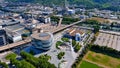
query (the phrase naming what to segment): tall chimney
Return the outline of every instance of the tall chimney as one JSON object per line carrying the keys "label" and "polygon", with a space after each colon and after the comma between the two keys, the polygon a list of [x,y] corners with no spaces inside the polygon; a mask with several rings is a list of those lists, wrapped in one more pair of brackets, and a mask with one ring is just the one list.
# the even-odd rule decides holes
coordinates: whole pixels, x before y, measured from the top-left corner
{"label": "tall chimney", "polygon": [[38,33],[42,33],[44,31],[41,29],[42,28],[38,29]]}

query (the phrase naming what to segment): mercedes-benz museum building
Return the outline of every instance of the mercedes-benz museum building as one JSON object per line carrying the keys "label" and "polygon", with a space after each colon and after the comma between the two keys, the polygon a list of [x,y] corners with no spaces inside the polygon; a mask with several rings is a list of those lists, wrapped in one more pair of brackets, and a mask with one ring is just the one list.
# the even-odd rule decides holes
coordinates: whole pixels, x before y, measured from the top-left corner
{"label": "mercedes-benz museum building", "polygon": [[43,32],[41,33],[36,33],[31,35],[33,44],[34,44],[36,48],[44,50],[49,50],[53,43],[53,34],[48,32]]}

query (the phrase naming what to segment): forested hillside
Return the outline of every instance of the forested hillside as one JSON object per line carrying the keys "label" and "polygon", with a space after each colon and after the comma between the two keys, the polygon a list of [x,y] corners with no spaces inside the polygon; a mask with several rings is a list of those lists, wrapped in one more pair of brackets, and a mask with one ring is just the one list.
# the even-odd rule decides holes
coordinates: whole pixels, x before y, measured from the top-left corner
{"label": "forested hillside", "polygon": [[[120,9],[120,0],[66,0],[70,3],[68,4],[73,4],[82,5],[87,8],[94,8],[107,9],[116,10]],[[54,5],[52,4],[59,5],[63,5],[64,4],[64,0],[6,0],[8,1],[12,1],[13,2],[17,1],[22,2],[26,2],[39,3],[45,5]]]}

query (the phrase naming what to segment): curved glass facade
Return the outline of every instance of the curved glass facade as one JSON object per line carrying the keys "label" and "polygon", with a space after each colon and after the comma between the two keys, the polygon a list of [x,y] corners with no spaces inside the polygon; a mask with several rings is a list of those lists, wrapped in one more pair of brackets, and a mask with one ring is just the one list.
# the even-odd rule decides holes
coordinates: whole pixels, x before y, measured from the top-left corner
{"label": "curved glass facade", "polygon": [[36,48],[44,50],[49,50],[52,45],[53,41],[53,35],[50,33],[47,34],[50,36],[47,40],[45,40],[33,38],[33,43],[35,44]]}

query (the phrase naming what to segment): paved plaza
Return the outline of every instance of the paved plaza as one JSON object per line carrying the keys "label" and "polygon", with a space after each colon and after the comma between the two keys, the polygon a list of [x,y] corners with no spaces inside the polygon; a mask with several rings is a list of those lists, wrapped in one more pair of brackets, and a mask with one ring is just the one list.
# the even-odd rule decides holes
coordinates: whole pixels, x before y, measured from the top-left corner
{"label": "paved plaza", "polygon": [[[36,55],[34,56],[37,57],[38,57],[43,54],[43,55],[46,54],[51,56],[51,60],[48,61],[51,62],[53,65],[54,63],[57,68],[59,64],[62,60],[64,60],[66,61],[66,64],[62,67],[67,68],[71,68],[71,66],[74,62],[77,56],[77,53],[71,52],[73,51],[66,50],[62,49],[64,50],[60,50],[56,49],[56,42],[61,40],[61,39],[63,35],[62,36],[63,32],[61,32],[55,35],[54,36],[54,40],[53,45],[49,51]],[[64,59],[63,57],[60,61],[57,57],[58,53],[60,53],[61,52],[65,52],[65,54]]]}

